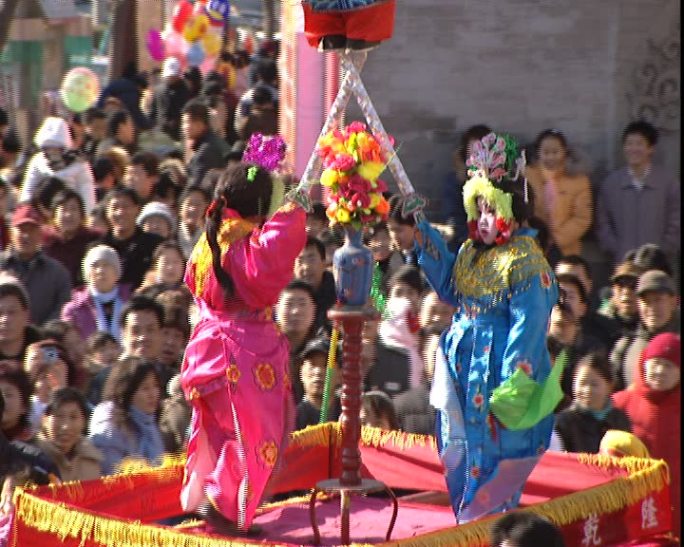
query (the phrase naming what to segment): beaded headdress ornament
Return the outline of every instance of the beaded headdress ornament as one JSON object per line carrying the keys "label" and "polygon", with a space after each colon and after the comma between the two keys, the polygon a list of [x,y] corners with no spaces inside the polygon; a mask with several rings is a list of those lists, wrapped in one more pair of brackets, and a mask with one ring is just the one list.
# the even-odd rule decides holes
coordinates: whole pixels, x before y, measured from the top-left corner
{"label": "beaded headdress ornament", "polygon": [[478,240],[477,227],[477,221],[479,214],[477,199],[481,198],[496,211],[496,224],[499,234],[496,240],[497,244],[505,243],[511,237],[511,225],[514,218],[512,204],[512,195],[494,186],[505,177],[518,181],[521,175],[524,179],[524,201],[528,202],[527,180],[524,178],[526,161],[525,152],[518,154],[518,145],[511,135],[497,135],[491,132],[480,140],[474,143],[469,157],[466,163],[469,177],[463,188],[463,194],[464,206],[467,217],[470,239]]}

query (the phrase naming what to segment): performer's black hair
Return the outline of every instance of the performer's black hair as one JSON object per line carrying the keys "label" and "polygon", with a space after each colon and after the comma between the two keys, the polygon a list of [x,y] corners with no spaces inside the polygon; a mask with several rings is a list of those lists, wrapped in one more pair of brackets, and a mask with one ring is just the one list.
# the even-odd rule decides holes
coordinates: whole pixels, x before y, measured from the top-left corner
{"label": "performer's black hair", "polygon": [[[206,221],[206,238],[212,253],[212,263],[215,276],[225,293],[226,298],[234,297],[235,288],[233,281],[229,273],[224,270],[221,264],[221,250],[218,239],[219,232],[223,217],[223,210],[227,207],[234,210],[243,218],[266,215],[269,208],[272,190],[272,182],[270,174],[263,169],[241,162],[227,166],[221,173],[214,194],[214,200]],[[251,168],[257,169],[253,180],[249,180],[248,173]]]}
{"label": "performer's black hair", "polygon": [[522,224],[534,215],[534,197],[531,185],[528,182],[528,190],[527,188],[528,199],[525,203],[524,184],[522,176],[517,180],[505,178],[492,184],[496,187],[512,196],[512,209],[513,215],[518,224]]}

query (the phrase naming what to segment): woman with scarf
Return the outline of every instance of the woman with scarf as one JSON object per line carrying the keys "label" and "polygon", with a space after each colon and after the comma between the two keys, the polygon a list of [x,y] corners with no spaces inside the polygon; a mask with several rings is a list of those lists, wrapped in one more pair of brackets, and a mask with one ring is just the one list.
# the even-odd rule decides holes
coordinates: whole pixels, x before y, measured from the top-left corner
{"label": "woman with scarf", "polygon": [[222,171],[207,213],[205,232],[195,246],[187,266],[185,280],[194,297],[199,317],[186,350],[181,370],[182,388],[193,409],[184,483],[181,492],[181,504],[186,511],[194,511],[204,517],[209,529],[224,535],[249,534],[257,531],[251,524],[283,452],[286,439],[294,424],[294,407],[289,374],[289,346],[286,336],[280,332],[272,318],[271,309],[292,277],[295,259],[304,247],[306,214],[300,203],[305,203],[307,196],[296,193],[282,206],[282,183],[257,164],[236,162]]}
{"label": "woman with scarf", "polygon": [[105,332],[112,335],[116,340],[120,340],[119,321],[121,310],[130,297],[130,290],[127,285],[119,285],[122,271],[120,259],[116,250],[106,245],[97,245],[89,250],[86,254],[83,261],[83,275],[86,285],[73,293],[72,299],[66,303],[62,311],[61,318],[75,325],[83,339],[87,339],[94,332]]}
{"label": "woman with scarf", "polygon": [[161,396],[160,378],[154,363],[135,357],[127,357],[119,362],[113,367],[105,385],[103,393],[103,401],[94,408],[89,425],[90,441],[103,454],[102,471],[108,475],[116,472],[122,461],[127,458],[144,460],[150,464],[158,464],[164,452],[164,445],[159,426],[159,416]]}
{"label": "woman with scarf", "polygon": [[441,236],[426,220],[419,220],[417,242],[418,261],[433,288],[442,300],[457,307],[451,325],[441,338],[430,399],[438,414],[436,435],[452,504],[458,522],[463,523],[517,507],[525,480],[549,445],[553,424],[553,409],[561,398],[558,367],[553,369],[545,341],[550,312],[558,297],[558,289],[551,270],[535,238],[536,231],[525,226],[532,208],[531,193],[519,175],[524,171],[524,157],[518,158],[516,143],[510,138],[491,133],[473,145],[468,164],[470,177],[464,186],[463,198],[468,220],[469,237],[454,257]]}

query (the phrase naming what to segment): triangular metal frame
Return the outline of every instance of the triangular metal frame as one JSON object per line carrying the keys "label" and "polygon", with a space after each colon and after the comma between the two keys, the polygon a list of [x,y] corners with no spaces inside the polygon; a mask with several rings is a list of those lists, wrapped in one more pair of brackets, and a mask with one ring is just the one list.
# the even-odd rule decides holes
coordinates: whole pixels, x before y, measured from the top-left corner
{"label": "triangular metal frame", "polygon": [[[348,50],[340,53],[340,59],[345,75],[319,136],[319,138],[326,134],[333,128],[344,111],[352,95],[356,98],[358,104],[372,133],[376,136],[388,160],[388,167],[398,185],[400,192],[405,196],[410,197],[406,202],[403,212],[405,216],[420,210],[425,206],[425,199],[417,195],[399,158],[392,146],[379,116],[361,79],[360,73],[367,59],[368,51],[358,51]],[[317,152],[317,147],[314,147],[300,181],[299,188],[306,191],[314,184],[319,182],[321,171],[321,160]]]}

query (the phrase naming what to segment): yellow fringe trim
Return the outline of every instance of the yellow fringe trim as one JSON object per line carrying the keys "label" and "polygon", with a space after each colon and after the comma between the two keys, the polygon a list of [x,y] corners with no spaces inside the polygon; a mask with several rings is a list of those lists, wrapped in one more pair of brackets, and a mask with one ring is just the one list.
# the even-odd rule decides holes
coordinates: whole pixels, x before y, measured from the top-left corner
{"label": "yellow fringe trim", "polygon": [[[68,537],[85,541],[92,540],[106,547],[138,547],[142,545],[162,545],[166,547],[195,547],[246,546],[256,544],[248,541],[234,541],[184,533],[177,529],[100,516],[34,496],[35,486],[15,490],[16,518],[26,526],[55,535],[62,540]],[[656,492],[668,485],[670,481],[668,467],[664,460],[645,459],[629,457],[623,458],[579,453],[578,461],[584,465],[610,469],[624,469],[630,475],[616,478],[609,483],[519,510],[532,512],[548,519],[559,526],[586,519],[593,514],[610,514],[646,497],[649,493]],[[410,538],[378,544],[384,546],[421,547],[431,545],[448,545],[456,547],[486,545],[492,523],[499,516],[495,515],[475,522]],[[414,446],[434,446],[434,438],[423,435],[409,435],[394,431],[385,431],[375,428],[364,427],[361,432],[363,445],[379,447],[390,443],[403,448]],[[104,483],[133,483],[134,475],[155,473],[162,480],[172,479],[182,472],[183,457],[173,456],[165,459],[160,467],[143,466],[137,463],[131,467],[125,466],[121,474],[103,478]],[[341,429],[339,423],[326,423],[293,433],[291,438],[294,446],[330,446],[339,442]],[[308,502],[309,495],[264,505],[259,513],[278,507]],[[77,498],[84,491],[78,483],[67,483],[59,486],[51,486],[48,490],[66,489]],[[368,544],[351,544],[357,547]]]}
{"label": "yellow fringe trim", "polygon": [[[92,541],[106,547],[137,547],[154,545],[168,547],[240,547],[257,545],[262,543],[228,538],[216,538],[204,535],[190,534],[174,529],[105,517],[92,514],[69,508],[63,504],[43,500],[26,492],[21,492],[16,507],[16,517],[25,525],[37,530],[55,535],[62,541],[68,538],[80,540],[81,542]],[[287,544],[269,543],[269,545],[286,547]]]}
{"label": "yellow fringe trim", "polygon": [[326,423],[306,427],[305,429],[293,432],[290,436],[290,445],[296,447],[310,447],[314,446],[323,447],[331,447],[338,448],[341,443],[341,425],[337,422],[326,422]]}
{"label": "yellow fringe trim", "polygon": [[[376,448],[389,444],[403,450],[411,448],[415,446],[436,449],[436,441],[434,436],[407,433],[396,430],[385,430],[373,427],[363,426],[361,430],[361,445]],[[333,444],[336,448],[340,446],[342,432],[340,422],[327,422],[327,423],[309,426],[302,430],[293,432],[290,437],[290,444],[297,447],[322,446],[327,447]]]}
{"label": "yellow fringe trim", "polygon": [[[608,468],[621,468],[630,472],[629,476],[615,479],[611,483],[595,487],[588,491],[577,492],[543,503],[516,510],[531,512],[546,518],[561,527],[570,523],[586,519],[595,514],[607,514],[617,511],[646,497],[649,493],[658,491],[669,483],[669,474],[666,463],[662,460],[631,458],[617,458],[588,454],[578,454],[578,459],[582,464]],[[494,515],[478,521],[441,531],[432,532],[413,538],[378,544],[383,546],[420,547],[439,545],[447,545],[455,547],[487,546],[492,523],[500,516]]]}
{"label": "yellow fringe trim", "polygon": [[361,430],[361,441],[363,445],[376,448],[383,447],[388,444],[396,447],[402,450],[409,449],[415,446],[422,447],[427,447],[436,450],[436,441],[433,436],[407,433],[396,430],[384,430],[379,428],[364,426]]}
{"label": "yellow fringe trim", "polygon": [[136,475],[153,471],[157,473],[162,469],[166,469],[185,466],[186,460],[186,453],[179,453],[177,454],[164,454],[160,465],[152,465],[145,459],[129,457],[121,461],[115,474],[104,478],[121,478],[122,475]]}

